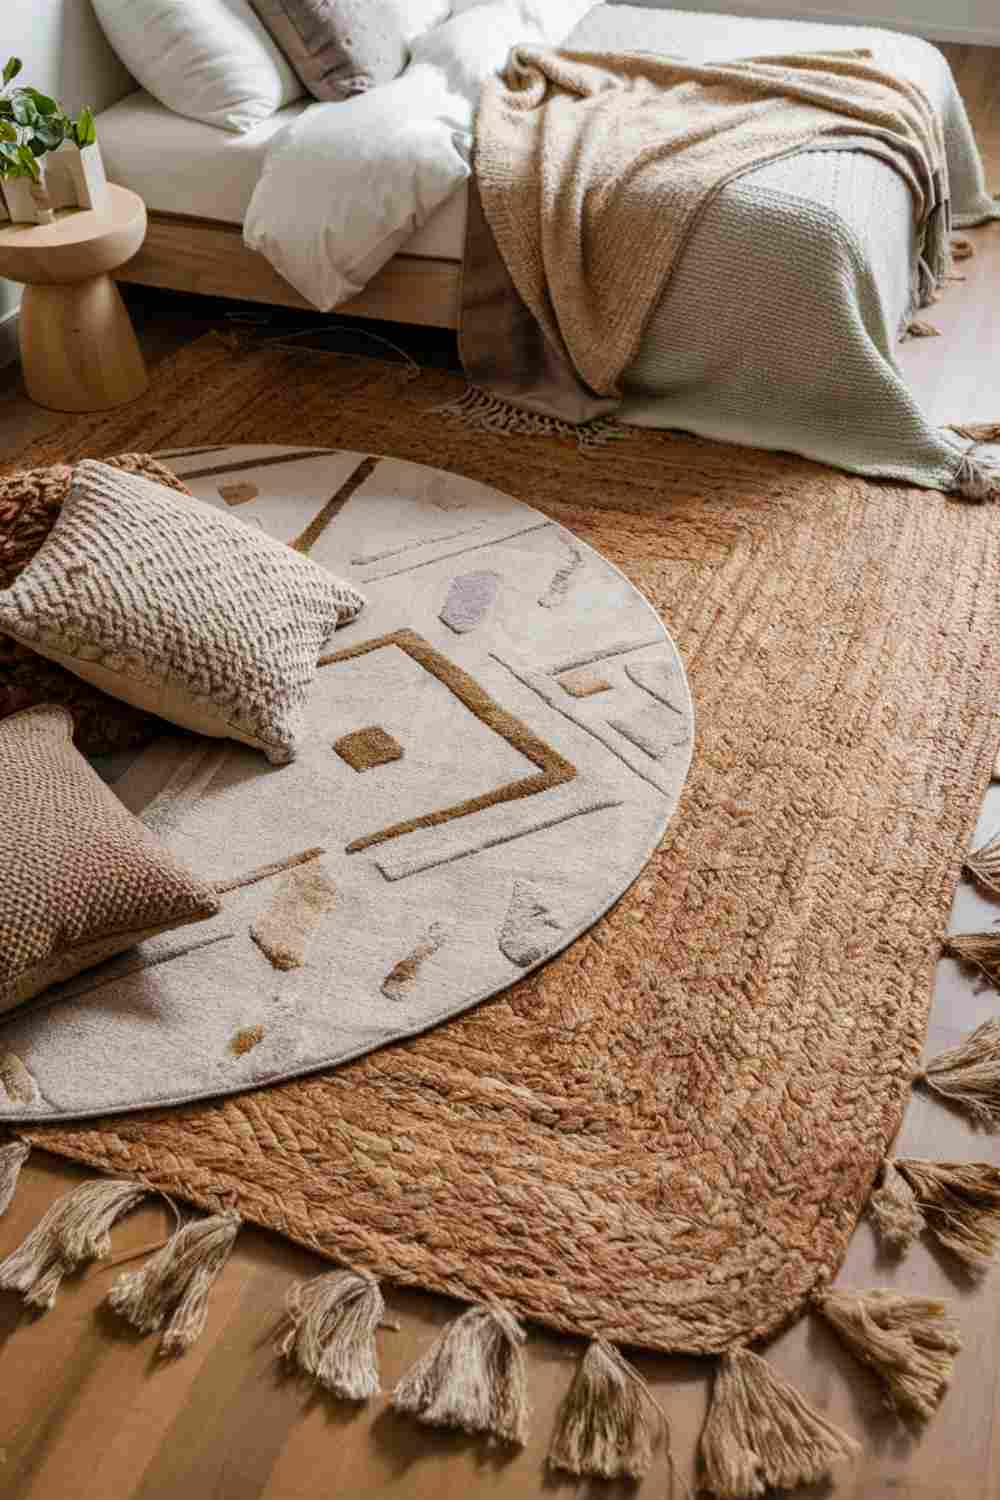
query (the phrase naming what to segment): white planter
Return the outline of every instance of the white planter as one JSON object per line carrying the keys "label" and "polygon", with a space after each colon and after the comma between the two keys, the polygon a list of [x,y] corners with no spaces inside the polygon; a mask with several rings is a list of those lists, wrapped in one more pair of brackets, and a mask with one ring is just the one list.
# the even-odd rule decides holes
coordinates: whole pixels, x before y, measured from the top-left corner
{"label": "white planter", "polygon": [[91,209],[98,212],[105,211],[108,202],[107,185],[99,144],[95,143],[81,149],[71,142],[65,142],[56,150],[39,159],[40,182],[36,184],[28,178],[4,179],[3,188],[10,217],[17,222],[52,223],[54,211],[65,208]]}

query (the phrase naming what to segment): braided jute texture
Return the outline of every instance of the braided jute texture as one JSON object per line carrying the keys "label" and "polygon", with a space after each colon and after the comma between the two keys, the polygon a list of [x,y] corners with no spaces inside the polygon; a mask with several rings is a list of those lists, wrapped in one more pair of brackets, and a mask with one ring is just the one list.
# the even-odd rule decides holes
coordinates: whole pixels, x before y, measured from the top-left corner
{"label": "braided jute texture", "polygon": [[617,563],[661,612],[685,658],[700,727],[692,773],[665,843],[614,910],[558,959],[499,997],[421,1037],[310,1079],[192,1107],[24,1132],[37,1145],[215,1207],[222,1203],[329,1256],[394,1280],[471,1299],[493,1294],[540,1323],[650,1348],[706,1353],[771,1332],[798,1313],[811,1287],[837,1269],[886,1149],[898,1129],[925,1032],[933,968],[958,872],[997,746],[1000,509],[846,476],[797,458],[646,432],[584,457],[567,441],[472,434],[432,410],[461,393],[460,378],[431,370],[409,385],[398,368],[352,359],[261,351],[237,354],[212,337],[188,347],[160,371],[148,396],[114,416],[78,421],[14,461],[22,466],[118,451],[266,440],[383,453],[460,471],[538,506]]}

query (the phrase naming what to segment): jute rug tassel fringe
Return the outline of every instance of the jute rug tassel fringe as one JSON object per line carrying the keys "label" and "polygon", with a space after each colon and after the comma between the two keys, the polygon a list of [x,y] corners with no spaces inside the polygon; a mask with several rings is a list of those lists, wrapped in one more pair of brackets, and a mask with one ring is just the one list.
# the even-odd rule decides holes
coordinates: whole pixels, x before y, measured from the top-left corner
{"label": "jute rug tassel fringe", "polygon": [[447,1325],[429,1349],[397,1385],[390,1400],[395,1410],[413,1414],[422,1423],[485,1434],[514,1445],[523,1445],[527,1435],[527,1386],[523,1346],[526,1334],[511,1312],[497,1302],[473,1307]]}
{"label": "jute rug tassel fringe", "polygon": [[700,1442],[706,1487],[721,1500],[752,1500],[772,1487],[784,1490],[826,1479],[836,1464],[857,1457],[861,1446],[814,1409],[760,1357],[740,1346],[722,1354],[715,1378],[710,1409]]}
{"label": "jute rug tassel fringe", "polygon": [[134,1182],[102,1179],[83,1184],[56,1201],[22,1243],[0,1265],[0,1287],[21,1293],[26,1303],[40,1309],[51,1309],[63,1278],[90,1261],[105,1258],[110,1252],[110,1228],[118,1219],[140,1203],[150,1190]]}
{"label": "jute rug tassel fringe", "polygon": [[914,1079],[969,1116],[975,1123],[990,1131],[1000,1130],[1000,1018],[991,1018],[976,1029],[957,1046],[939,1054]]}
{"label": "jute rug tassel fringe", "polygon": [[955,935],[947,938],[943,945],[943,951],[956,958],[960,962],[980,970],[994,987],[1000,988],[1000,932],[985,932]]}
{"label": "jute rug tassel fringe", "polygon": [[970,1272],[978,1273],[990,1266],[1000,1241],[1000,1169],[986,1163],[936,1163],[924,1160],[897,1160],[885,1163],[883,1182],[869,1200],[870,1213],[884,1242],[894,1250],[904,1252],[926,1227],[940,1244],[958,1257]]}
{"label": "jute rug tassel fringe", "polygon": [[228,1258],[241,1224],[240,1216],[232,1209],[221,1214],[185,1224],[140,1270],[119,1274],[106,1298],[110,1306],[140,1332],[158,1331],[169,1317],[160,1341],[160,1352],[164,1357],[184,1352],[199,1336],[205,1325],[210,1290]]}
{"label": "jute rug tassel fringe", "polygon": [[290,1325],[279,1344],[279,1353],[341,1400],[364,1401],[380,1392],[375,1334],[384,1317],[385,1305],[377,1280],[369,1273],[340,1270],[292,1285],[286,1297],[286,1314]]}
{"label": "jute rug tassel fringe", "polygon": [[951,250],[952,258],[956,261],[962,261],[972,257],[975,253],[975,249],[973,244],[968,238],[956,238],[951,241]]}
{"label": "jute rug tassel fringe", "polygon": [[30,1152],[30,1146],[23,1141],[14,1140],[0,1148],[0,1215],[6,1212],[16,1191],[21,1169]]}
{"label": "jute rug tassel fringe", "polygon": [[814,1297],[814,1304],[848,1349],[861,1361],[872,1368],[884,1386],[886,1402],[895,1411],[928,1419],[936,1408],[951,1378],[955,1356],[961,1348],[959,1333],[944,1304],[928,1298],[903,1296],[889,1290],[875,1290],[866,1293],[845,1289],[819,1291]]}
{"label": "jute rug tassel fringe", "polygon": [[1000,422],[974,422],[965,424],[949,424],[947,430],[952,431],[966,438],[970,443],[979,444],[1000,443]]}
{"label": "jute rug tassel fringe", "polygon": [[664,1412],[641,1376],[610,1343],[598,1337],[591,1343],[578,1366],[570,1388],[561,1405],[547,1459],[549,1467],[576,1475],[590,1475],[610,1479],[621,1477],[638,1480],[649,1471],[658,1438],[663,1435],[672,1476],[674,1472],[669,1425]]}
{"label": "jute rug tassel fringe", "polygon": [[[963,864],[963,871],[967,874],[978,884],[993,894],[1000,895],[1000,833],[968,854]],[[981,934],[984,939],[992,936],[1000,954],[1000,935]]]}

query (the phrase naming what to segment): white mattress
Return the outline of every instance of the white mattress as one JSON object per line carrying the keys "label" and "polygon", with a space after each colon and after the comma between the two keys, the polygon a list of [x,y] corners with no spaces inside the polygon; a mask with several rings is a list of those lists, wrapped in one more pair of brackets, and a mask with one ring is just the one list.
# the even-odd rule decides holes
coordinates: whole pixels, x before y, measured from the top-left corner
{"label": "white mattress", "polygon": [[[100,114],[97,123],[108,178],[139,193],[150,210],[242,225],[265,155],[272,136],[309,106],[305,99],[288,106],[248,133],[236,134],[178,115],[139,89]],[[440,259],[460,260],[463,254],[467,195],[463,185],[403,247],[404,252]]]}

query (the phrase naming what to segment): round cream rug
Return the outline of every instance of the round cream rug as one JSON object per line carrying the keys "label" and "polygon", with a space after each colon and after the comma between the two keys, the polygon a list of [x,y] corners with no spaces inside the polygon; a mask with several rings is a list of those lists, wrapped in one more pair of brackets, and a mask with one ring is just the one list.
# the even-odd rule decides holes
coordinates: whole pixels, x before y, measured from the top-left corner
{"label": "round cream rug", "polygon": [[281,538],[360,587],[369,602],[357,621],[339,633],[317,671],[310,702],[308,742],[291,766],[273,768],[259,753],[234,743],[170,735],[138,754],[114,783],[117,792],[191,867],[225,892],[221,916],[180,933],[163,935],[55,989],[0,1028],[0,1118],[80,1117],[220,1095],[324,1068],[421,1031],[495,994],[569,944],[603,914],[640,873],[676,807],[693,751],[693,709],[678,652],[653,608],[608,561],[543,514],[481,483],[425,466],[358,453],[259,446],[160,454],[196,495]]}

